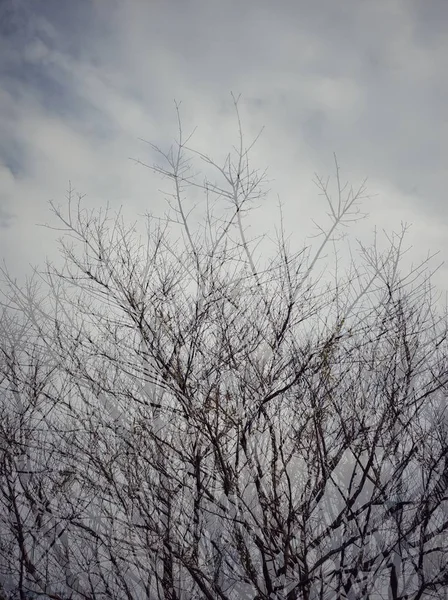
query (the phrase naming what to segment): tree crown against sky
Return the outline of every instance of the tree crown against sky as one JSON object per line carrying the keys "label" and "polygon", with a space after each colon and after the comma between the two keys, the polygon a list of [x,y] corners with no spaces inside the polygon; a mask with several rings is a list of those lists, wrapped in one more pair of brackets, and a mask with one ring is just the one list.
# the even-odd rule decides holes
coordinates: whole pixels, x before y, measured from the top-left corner
{"label": "tree crown against sky", "polygon": [[[51,598],[248,599],[382,598],[443,598],[447,588],[448,458],[446,314],[435,306],[429,259],[406,269],[402,266],[406,228],[388,237],[388,248],[360,243],[348,263],[339,258],[343,231],[362,215],[365,186],[354,188],[344,182],[336,161],[333,180],[315,179],[326,206],[326,222],[317,219],[318,237],[299,251],[291,251],[283,219],[274,234],[275,252],[265,255],[259,238],[251,238],[248,221],[263,193],[265,175],[251,166],[252,142],[244,139],[236,102],[239,141],[221,164],[191,147],[195,139],[183,134],[180,118],[177,142],[166,151],[152,145],[160,160],[152,167],[171,187],[165,216],[146,215],[146,233],[109,210],[90,211],[87,200],[70,191],[65,206],[51,205],[57,221],[63,265],[49,263],[22,287],[5,270],[0,369],[1,392],[0,577],[5,596],[24,598],[43,593]],[[190,195],[200,204],[201,221],[192,219]]]}

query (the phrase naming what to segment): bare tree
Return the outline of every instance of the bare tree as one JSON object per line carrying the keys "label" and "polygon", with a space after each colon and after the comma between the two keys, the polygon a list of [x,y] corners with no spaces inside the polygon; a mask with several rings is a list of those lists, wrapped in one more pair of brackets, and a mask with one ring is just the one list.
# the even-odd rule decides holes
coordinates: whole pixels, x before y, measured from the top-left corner
{"label": "bare tree", "polygon": [[[5,272],[5,305],[1,340],[0,570],[5,595],[21,597],[188,600],[279,599],[396,599],[445,598],[448,590],[448,455],[446,314],[435,306],[428,259],[404,271],[401,262],[406,228],[390,237],[386,251],[359,243],[357,254],[346,267],[327,256],[345,226],[362,216],[359,205],[367,192],[342,184],[337,163],[333,187],[320,177],[315,180],[326,202],[328,223],[320,225],[317,244],[293,253],[282,222],[278,230],[274,252],[265,254],[248,235],[247,216],[263,194],[265,175],[252,168],[235,101],[239,126],[239,144],[220,166],[207,155],[190,149],[179,119],[179,140],[166,152],[153,146],[162,164],[150,167],[170,182],[169,212],[161,219],[147,214],[145,236],[109,210],[88,211],[82,198],[69,191],[66,207],[51,206],[58,220],[64,267],[49,264],[22,288]],[[191,218],[188,191],[202,192],[201,222]],[[202,182],[191,168],[194,158],[203,163],[207,176]]]}

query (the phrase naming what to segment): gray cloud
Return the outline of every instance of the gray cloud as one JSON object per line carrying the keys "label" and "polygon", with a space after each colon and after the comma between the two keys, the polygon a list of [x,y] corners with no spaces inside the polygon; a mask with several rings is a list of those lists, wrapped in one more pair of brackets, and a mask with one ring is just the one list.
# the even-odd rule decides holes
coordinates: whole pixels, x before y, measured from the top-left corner
{"label": "gray cloud", "polygon": [[[243,117],[248,135],[254,135],[263,124],[267,129],[254,155],[261,168],[270,164],[273,190],[280,193],[300,237],[306,230],[307,219],[316,209],[317,196],[310,183],[314,171],[331,173],[334,150],[349,177],[358,180],[369,175],[371,190],[380,194],[370,206],[373,222],[394,227],[402,220],[415,222],[413,241],[421,247],[439,247],[446,256],[448,205],[445,199],[446,182],[448,85],[443,76],[447,69],[448,43],[445,33],[448,5],[442,0],[426,3],[409,0],[379,0],[371,2],[320,0],[316,2],[285,0],[280,2],[252,1],[156,0],[152,2],[101,0],[89,3],[37,0],[33,3],[11,0],[2,3],[0,55],[0,160],[8,177],[8,205],[18,218],[8,223],[15,236],[0,242],[0,254],[12,256],[5,244],[31,242],[53,253],[50,239],[42,240],[33,223],[47,220],[47,200],[63,197],[69,178],[95,202],[125,203],[131,212],[159,205],[158,182],[126,159],[129,155],[151,160],[139,136],[167,145],[175,131],[173,99],[181,100],[186,125],[199,125],[195,143],[218,156],[234,140],[235,126],[229,92],[241,92]],[[270,222],[270,204],[260,214],[260,224]]]}
{"label": "gray cloud", "polygon": [[6,228],[10,226],[14,218],[14,216],[2,207],[0,205],[0,229],[2,228]]}

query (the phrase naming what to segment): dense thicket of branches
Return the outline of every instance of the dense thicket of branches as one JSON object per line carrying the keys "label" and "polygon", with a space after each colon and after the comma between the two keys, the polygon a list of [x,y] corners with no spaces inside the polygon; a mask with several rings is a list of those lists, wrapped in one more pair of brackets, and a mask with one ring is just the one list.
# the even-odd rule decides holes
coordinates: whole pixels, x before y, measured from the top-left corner
{"label": "dense thicket of branches", "polygon": [[[316,246],[292,253],[283,229],[278,230],[276,249],[263,261],[245,225],[253,201],[262,195],[263,175],[252,169],[240,130],[240,145],[220,167],[207,156],[187,149],[181,130],[178,142],[155,168],[174,185],[169,212],[163,220],[148,215],[146,238],[109,211],[92,212],[70,192],[66,208],[52,207],[59,220],[65,267],[50,265],[21,288],[6,272],[0,338],[0,579],[4,598],[102,599],[277,599],[446,598],[448,587],[448,452],[446,316],[435,310],[426,262],[403,272],[401,264],[403,233],[390,237],[387,250],[360,245],[355,259],[344,269],[326,255],[344,225],[357,218],[363,192],[341,184],[337,165],[333,196],[324,180],[316,180],[328,206],[328,228],[322,224]],[[203,191],[200,223],[189,217],[188,189]],[[210,176],[202,183],[194,176],[189,160],[201,160]]]}

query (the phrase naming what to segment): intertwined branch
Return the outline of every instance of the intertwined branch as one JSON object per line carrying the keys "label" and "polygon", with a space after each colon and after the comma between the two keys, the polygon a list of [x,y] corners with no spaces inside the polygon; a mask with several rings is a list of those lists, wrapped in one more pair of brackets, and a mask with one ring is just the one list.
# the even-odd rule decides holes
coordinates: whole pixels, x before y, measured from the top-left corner
{"label": "intertwined branch", "polygon": [[[441,598],[448,585],[447,540],[448,477],[446,316],[435,310],[427,260],[403,273],[400,266],[406,229],[390,238],[387,251],[359,244],[359,255],[350,265],[337,265],[335,280],[322,275],[322,262],[346,225],[361,216],[359,204],[366,193],[364,184],[356,190],[342,183],[336,161],[335,196],[328,181],[316,178],[328,207],[328,225],[320,224],[318,244],[292,253],[282,224],[274,252],[263,259],[245,225],[254,201],[262,196],[265,175],[252,168],[235,98],[240,141],[221,166],[205,153],[191,150],[179,121],[178,143],[167,152],[153,146],[162,163],[151,168],[171,182],[174,189],[164,219],[147,216],[145,235],[109,210],[94,212],[70,189],[65,207],[53,206],[64,264],[60,269],[50,263],[22,288],[6,271],[0,353],[0,575],[5,593],[28,599],[33,593],[56,599],[109,598],[184,600],[381,598]],[[187,199],[190,188],[204,191],[204,204],[196,207],[203,219],[193,218]],[[195,158],[217,177],[200,181],[191,169]]]}

